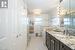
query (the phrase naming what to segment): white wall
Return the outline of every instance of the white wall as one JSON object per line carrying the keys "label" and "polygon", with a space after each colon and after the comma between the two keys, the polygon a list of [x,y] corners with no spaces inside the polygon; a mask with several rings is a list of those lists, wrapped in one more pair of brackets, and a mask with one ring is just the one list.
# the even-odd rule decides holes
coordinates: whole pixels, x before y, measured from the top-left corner
{"label": "white wall", "polygon": [[23,12],[24,8],[23,10],[24,4],[22,0],[8,0],[8,8],[0,9],[0,50],[25,50],[27,43],[27,21],[26,23],[27,19],[24,19],[28,17],[26,15],[22,15],[25,13]]}

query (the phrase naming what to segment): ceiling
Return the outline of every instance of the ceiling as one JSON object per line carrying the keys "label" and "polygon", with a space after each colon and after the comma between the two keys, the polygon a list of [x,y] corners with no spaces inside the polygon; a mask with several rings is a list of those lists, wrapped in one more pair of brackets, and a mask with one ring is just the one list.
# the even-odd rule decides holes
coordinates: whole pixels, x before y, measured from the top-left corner
{"label": "ceiling", "polygon": [[41,12],[46,12],[55,7],[56,7],[59,1],[60,0],[26,0],[28,1],[25,0],[26,3],[29,11],[31,12],[35,9],[39,9],[43,11]]}
{"label": "ceiling", "polygon": [[[38,9],[42,10],[43,13],[50,13],[48,12],[52,13],[51,12],[56,10],[57,5],[59,4],[59,0],[25,0],[23,1],[27,4],[28,12],[31,12],[31,14],[34,9]],[[61,2],[61,4],[64,8],[68,8],[69,10],[69,6],[73,9],[75,9],[75,0],[63,0],[63,2]]]}

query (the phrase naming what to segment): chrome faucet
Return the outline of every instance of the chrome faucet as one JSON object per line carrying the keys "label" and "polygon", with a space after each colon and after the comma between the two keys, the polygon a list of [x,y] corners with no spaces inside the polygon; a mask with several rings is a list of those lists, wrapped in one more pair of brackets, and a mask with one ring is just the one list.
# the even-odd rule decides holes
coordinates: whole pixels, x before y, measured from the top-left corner
{"label": "chrome faucet", "polygon": [[69,30],[66,30],[66,35],[70,36]]}
{"label": "chrome faucet", "polygon": [[70,36],[69,30],[65,30],[64,29],[63,34]]}

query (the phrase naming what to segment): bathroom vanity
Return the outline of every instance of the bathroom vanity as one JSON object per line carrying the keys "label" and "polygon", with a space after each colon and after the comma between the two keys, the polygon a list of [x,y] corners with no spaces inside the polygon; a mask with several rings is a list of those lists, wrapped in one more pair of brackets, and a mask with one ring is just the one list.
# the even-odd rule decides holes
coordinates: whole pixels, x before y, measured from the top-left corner
{"label": "bathroom vanity", "polygon": [[73,36],[74,37],[70,36],[70,37],[66,35],[62,34],[62,32],[58,32],[46,30],[46,45],[48,49],[49,50],[75,50],[75,37]]}

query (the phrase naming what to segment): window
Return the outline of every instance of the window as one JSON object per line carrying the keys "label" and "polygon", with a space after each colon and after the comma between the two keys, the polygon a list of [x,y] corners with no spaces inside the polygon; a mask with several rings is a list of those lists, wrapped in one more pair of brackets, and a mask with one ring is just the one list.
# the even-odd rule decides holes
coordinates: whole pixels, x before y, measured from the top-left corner
{"label": "window", "polygon": [[35,24],[38,25],[42,25],[43,19],[41,17],[37,17],[36,19],[35,17]]}
{"label": "window", "polygon": [[35,18],[35,22],[39,22],[42,21],[42,18]]}
{"label": "window", "polygon": [[70,25],[71,21],[70,22],[70,18],[64,18],[64,25]]}

